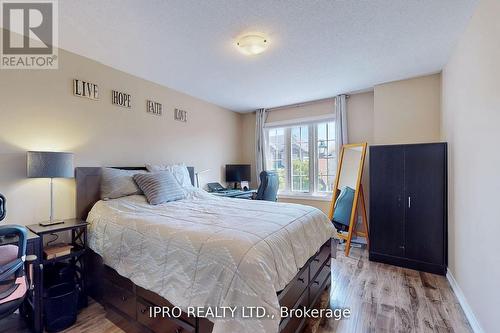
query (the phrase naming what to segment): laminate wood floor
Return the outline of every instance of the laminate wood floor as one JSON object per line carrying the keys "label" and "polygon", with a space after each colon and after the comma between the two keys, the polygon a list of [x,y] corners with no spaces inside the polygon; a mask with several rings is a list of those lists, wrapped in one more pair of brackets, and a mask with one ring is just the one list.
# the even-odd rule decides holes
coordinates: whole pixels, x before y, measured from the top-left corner
{"label": "laminate wood floor", "polygon": [[[338,321],[329,318],[319,329],[317,333],[386,332],[473,332],[452,290],[445,277],[368,261],[368,255],[366,250],[354,248],[349,258],[344,256],[340,244],[337,259],[332,266],[332,287],[330,291],[330,307],[351,308],[351,318]],[[92,300],[89,306],[80,313],[76,324],[63,332],[67,333],[125,333],[108,319],[102,306]],[[13,316],[0,321],[0,332],[29,332],[24,323]]]}
{"label": "laminate wood floor", "polygon": [[352,248],[349,258],[344,256],[340,244],[337,261],[333,264],[332,275],[332,287],[330,291],[330,307],[335,308],[350,307],[352,314],[351,318],[338,321],[329,318],[325,325],[319,328],[318,333],[349,332],[473,332],[459,303],[446,278],[441,276],[369,261],[367,251],[359,248]]}

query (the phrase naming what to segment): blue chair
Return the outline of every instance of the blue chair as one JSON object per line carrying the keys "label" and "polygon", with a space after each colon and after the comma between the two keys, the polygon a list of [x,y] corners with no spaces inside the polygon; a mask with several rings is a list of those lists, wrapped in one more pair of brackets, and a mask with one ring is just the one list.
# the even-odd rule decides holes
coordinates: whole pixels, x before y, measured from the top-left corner
{"label": "blue chair", "polygon": [[257,192],[256,196],[253,198],[256,200],[277,201],[277,194],[279,186],[279,177],[277,172],[271,171],[262,171],[259,176],[260,178],[260,185]]}

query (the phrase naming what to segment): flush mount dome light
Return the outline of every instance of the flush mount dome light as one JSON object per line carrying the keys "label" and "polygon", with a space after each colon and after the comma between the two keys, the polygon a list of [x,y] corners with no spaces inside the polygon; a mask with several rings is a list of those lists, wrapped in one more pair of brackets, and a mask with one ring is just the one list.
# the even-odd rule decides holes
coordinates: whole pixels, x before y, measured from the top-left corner
{"label": "flush mount dome light", "polygon": [[249,34],[251,35],[246,35],[239,38],[237,42],[237,46],[240,51],[241,52],[246,55],[255,55],[259,54],[263,52],[267,49],[269,42],[267,38],[263,36],[255,34]]}

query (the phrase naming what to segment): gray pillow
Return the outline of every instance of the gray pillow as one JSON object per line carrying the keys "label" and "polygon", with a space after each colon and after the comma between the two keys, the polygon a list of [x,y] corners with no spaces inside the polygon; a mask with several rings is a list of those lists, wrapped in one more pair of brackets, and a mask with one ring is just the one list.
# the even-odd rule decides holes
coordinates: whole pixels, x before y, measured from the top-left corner
{"label": "gray pillow", "polygon": [[142,194],[142,192],[132,178],[135,174],[140,173],[144,173],[148,171],[142,170],[126,170],[110,168],[102,168],[101,181],[101,199],[105,200],[109,199],[113,199],[136,194]]}
{"label": "gray pillow", "polygon": [[186,196],[184,191],[171,172],[165,171],[152,173],[140,174],[134,175],[133,179],[144,193],[148,201],[151,205],[155,205],[163,203],[182,199]]}

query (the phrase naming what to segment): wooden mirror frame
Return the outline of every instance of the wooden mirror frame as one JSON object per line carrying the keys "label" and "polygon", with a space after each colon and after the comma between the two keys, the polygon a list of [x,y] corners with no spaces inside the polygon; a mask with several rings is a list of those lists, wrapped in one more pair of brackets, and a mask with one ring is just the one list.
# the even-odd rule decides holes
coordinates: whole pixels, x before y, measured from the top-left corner
{"label": "wooden mirror frame", "polygon": [[[338,161],[336,177],[333,192],[332,199],[330,207],[329,216],[330,221],[333,221],[333,218],[335,210],[335,205],[338,194],[338,188],[342,167],[345,149],[357,148],[361,148],[361,157],[359,165],[355,191],[348,230],[348,234],[338,233],[339,238],[346,240],[345,255],[349,256],[351,242],[353,234],[366,238],[368,248],[369,246],[369,242],[368,237],[369,231],[363,190],[361,182],[364,168],[364,164],[366,155],[367,143],[364,143],[343,145],[340,153],[340,157]],[[359,201],[362,211],[362,218],[365,229],[365,232],[355,231],[355,228],[357,223],[356,219],[357,213],[358,203]]]}

